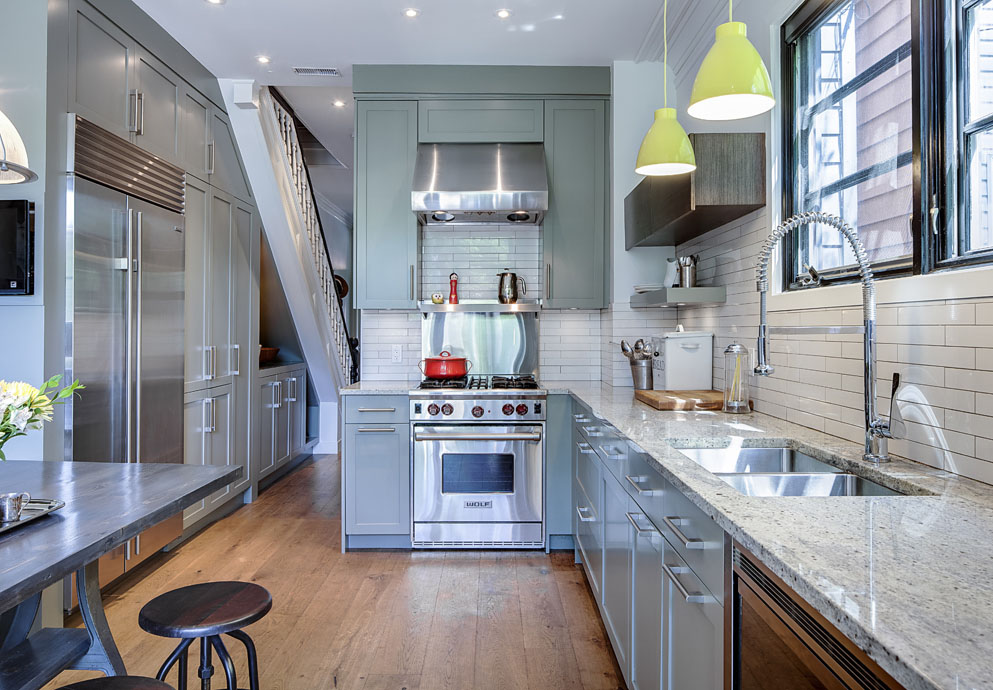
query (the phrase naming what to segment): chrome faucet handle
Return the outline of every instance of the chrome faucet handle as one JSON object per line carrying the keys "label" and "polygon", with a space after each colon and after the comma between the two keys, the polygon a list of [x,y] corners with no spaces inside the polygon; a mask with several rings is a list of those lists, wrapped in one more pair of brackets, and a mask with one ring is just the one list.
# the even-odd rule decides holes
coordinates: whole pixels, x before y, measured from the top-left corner
{"label": "chrome faucet handle", "polygon": [[889,418],[886,424],[887,434],[888,438],[904,438],[906,435],[906,426],[897,402],[897,394],[900,388],[900,374],[896,371],[893,375],[890,402],[890,411]]}

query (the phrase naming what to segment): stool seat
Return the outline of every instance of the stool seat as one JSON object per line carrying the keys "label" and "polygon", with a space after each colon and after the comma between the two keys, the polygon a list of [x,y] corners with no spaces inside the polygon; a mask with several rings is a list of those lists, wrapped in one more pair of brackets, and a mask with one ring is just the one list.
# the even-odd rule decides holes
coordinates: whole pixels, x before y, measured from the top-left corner
{"label": "stool seat", "polygon": [[59,690],[172,690],[172,687],[163,682],[151,678],[132,676],[117,676],[111,677],[92,679],[61,687]]}
{"label": "stool seat", "polygon": [[197,638],[214,636],[239,630],[259,620],[267,614],[272,606],[271,596],[265,588],[253,583],[230,581],[223,581],[191,585],[173,590],[153,598],[139,612],[139,625],[146,632],[163,637],[180,638]]}

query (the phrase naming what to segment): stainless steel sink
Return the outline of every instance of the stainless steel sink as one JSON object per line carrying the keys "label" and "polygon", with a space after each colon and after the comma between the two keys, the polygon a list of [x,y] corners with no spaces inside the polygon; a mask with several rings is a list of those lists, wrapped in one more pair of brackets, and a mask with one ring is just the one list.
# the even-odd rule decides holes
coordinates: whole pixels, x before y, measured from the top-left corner
{"label": "stainless steel sink", "polygon": [[770,473],[766,474],[744,473],[742,474],[719,474],[720,478],[744,495],[759,497],[780,497],[791,496],[796,497],[837,496],[897,496],[903,494],[853,474],[843,473]]}
{"label": "stainless steel sink", "polygon": [[695,448],[679,449],[679,451],[704,468],[716,474],[735,473],[839,473],[841,470],[801,452],[788,448],[730,447],[732,448]]}

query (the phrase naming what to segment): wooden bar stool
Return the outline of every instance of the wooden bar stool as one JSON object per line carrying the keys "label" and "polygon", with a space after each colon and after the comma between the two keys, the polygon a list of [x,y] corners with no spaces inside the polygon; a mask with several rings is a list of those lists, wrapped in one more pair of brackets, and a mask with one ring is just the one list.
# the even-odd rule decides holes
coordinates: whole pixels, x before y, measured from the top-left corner
{"label": "wooden bar stool", "polygon": [[115,676],[111,677],[100,678],[83,681],[59,688],[59,690],[173,690],[172,687],[163,682],[151,678],[132,676]]}
{"label": "wooden bar stool", "polygon": [[227,635],[242,642],[246,648],[250,680],[250,690],[259,690],[258,661],[254,643],[242,629],[264,617],[272,607],[272,598],[265,588],[252,583],[226,581],[197,584],[176,589],[158,596],[146,604],[139,613],[139,625],[146,632],[163,637],[178,638],[183,640],[164,662],[156,677],[160,681],[164,680],[171,668],[178,663],[178,690],[187,690],[187,651],[195,640],[200,640],[200,665],[198,671],[202,690],[210,690],[210,679],[213,675],[212,650],[216,652],[223,666],[229,690],[238,690],[234,665],[220,635]]}

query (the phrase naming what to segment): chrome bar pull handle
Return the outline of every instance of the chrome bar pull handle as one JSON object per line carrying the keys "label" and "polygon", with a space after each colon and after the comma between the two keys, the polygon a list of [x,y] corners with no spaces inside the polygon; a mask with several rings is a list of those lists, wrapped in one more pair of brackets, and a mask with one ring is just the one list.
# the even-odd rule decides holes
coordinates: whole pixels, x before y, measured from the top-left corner
{"label": "chrome bar pull handle", "polygon": [[357,429],[358,433],[392,433],[396,432],[396,427],[376,427],[374,428],[361,428]]}
{"label": "chrome bar pull handle", "polygon": [[214,141],[207,142],[206,155],[206,173],[210,174],[214,174],[215,158],[215,150],[216,146]]}
{"label": "chrome bar pull handle", "polygon": [[139,93],[136,89],[129,91],[129,100],[128,131],[134,133],[138,133],[138,109]]}
{"label": "chrome bar pull handle", "polygon": [[665,524],[673,533],[686,549],[703,549],[705,545],[704,541],[696,538],[689,538],[677,526],[676,521],[680,521],[684,519],[677,516],[666,516],[662,518]]}
{"label": "chrome bar pull handle", "polygon": [[240,375],[240,344],[235,343],[230,345],[231,350],[232,368],[231,375]]}
{"label": "chrome bar pull handle", "polygon": [[396,408],[391,407],[389,408],[362,408],[358,408],[358,412],[367,413],[391,413],[396,411]]}
{"label": "chrome bar pull handle", "polygon": [[674,570],[677,566],[671,566],[663,562],[662,567],[665,574],[670,580],[687,603],[694,603],[701,604],[707,602],[707,596],[700,593],[690,593],[681,582]]}
{"label": "chrome bar pull handle", "polygon": [[136,91],[136,122],[137,122],[135,130],[136,134],[140,136],[143,135],[144,113],[144,97],[142,91]]}
{"label": "chrome bar pull handle", "polygon": [[640,486],[647,478],[643,476],[633,477],[625,474],[625,479],[636,491],[640,495],[652,496],[657,494],[657,491],[649,489],[645,489]]}
{"label": "chrome bar pull handle", "polygon": [[595,455],[595,452],[590,444],[581,442],[577,443],[577,447],[580,453],[585,454],[591,455]]}
{"label": "chrome bar pull handle", "polygon": [[644,518],[644,514],[627,512],[625,515],[627,519],[634,529],[637,535],[648,534],[657,534],[658,532],[654,527],[648,528],[644,528],[639,525],[636,515],[640,518]]}
{"label": "chrome bar pull handle", "polygon": [[590,510],[588,507],[581,507],[577,506],[576,509],[580,522],[593,522],[596,520],[596,516],[591,517],[587,517],[584,512]]}

